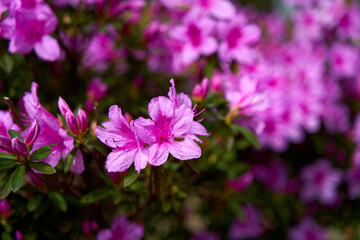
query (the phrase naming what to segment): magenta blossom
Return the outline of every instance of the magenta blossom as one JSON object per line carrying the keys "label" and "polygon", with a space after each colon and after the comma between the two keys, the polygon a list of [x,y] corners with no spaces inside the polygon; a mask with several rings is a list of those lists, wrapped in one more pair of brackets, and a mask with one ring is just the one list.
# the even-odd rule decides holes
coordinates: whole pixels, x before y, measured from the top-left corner
{"label": "magenta blossom", "polygon": [[[53,150],[48,157],[41,161],[45,162],[55,167],[58,163],[61,158],[66,159],[67,154],[71,152],[74,146],[74,139],[68,135],[65,129],[61,128],[58,119],[52,115],[40,104],[39,99],[37,95],[37,89],[38,85],[36,83],[32,83],[31,92],[25,92],[25,96],[21,99],[21,103],[20,107],[25,118],[29,121],[37,120],[40,130],[40,132],[33,146],[32,151],[34,151],[39,148],[51,144],[56,144],[51,149]],[[84,165],[82,160],[81,162],[82,157],[81,152],[78,152],[75,157],[74,163],[70,169],[72,171],[79,174],[84,170]],[[27,129],[24,131],[26,134]]]}
{"label": "magenta blossom", "polygon": [[289,232],[288,233],[288,239],[291,240],[323,240],[327,239],[326,234],[327,236],[327,229],[317,224],[313,219],[309,217],[304,217],[299,224],[295,227],[290,228]]}
{"label": "magenta blossom", "polygon": [[233,240],[246,239],[255,239],[261,236],[264,231],[264,229],[262,221],[262,215],[260,211],[254,206],[250,204],[248,204],[243,206],[243,210],[245,215],[245,219],[243,220],[235,219],[229,230],[228,235],[229,239]]}
{"label": "magenta blossom", "polygon": [[250,172],[246,172],[248,173],[245,173],[236,179],[231,179],[227,180],[227,185],[235,190],[240,193],[247,189],[252,183],[254,178],[253,174]]}
{"label": "magenta blossom", "polygon": [[208,136],[208,134],[205,128],[199,123],[193,120],[195,115],[193,110],[191,107],[191,101],[188,96],[182,93],[176,95],[174,80],[169,81],[173,84],[169,91],[169,98],[167,98],[162,96],[152,99],[148,107],[148,111],[151,119],[141,119],[138,124],[135,124],[137,134],[142,141],[150,144],[148,148],[150,153],[149,162],[152,165],[158,166],[163,164],[167,160],[169,153],[176,158],[183,160],[198,158],[201,156],[201,148],[196,144],[194,140],[201,142],[201,141],[196,135]]}
{"label": "magenta blossom", "polygon": [[233,18],[230,23],[224,22],[219,23],[218,30],[219,28],[219,35],[223,38],[219,48],[219,55],[222,60],[227,61],[235,60],[240,63],[247,64],[252,62],[255,60],[256,54],[255,50],[251,48],[251,45],[257,42],[261,35],[261,29],[257,25],[253,24],[248,24],[246,17],[242,14],[239,14]]}
{"label": "magenta blossom", "polygon": [[138,119],[129,123],[122,114],[121,110],[118,106],[114,105],[110,107],[108,115],[110,120],[101,124],[106,128],[98,127],[94,130],[96,135],[104,144],[114,149],[107,157],[105,168],[106,168],[108,172],[125,172],[134,162],[135,168],[138,172],[146,166],[149,156],[148,150],[145,148],[146,144],[140,140],[136,134],[134,124],[139,121],[143,123],[143,119]]}
{"label": "magenta blossom", "polygon": [[116,240],[120,239],[125,240],[141,240],[144,234],[144,228],[140,224],[134,223],[129,222],[126,217],[122,216],[119,216],[115,218],[114,219],[111,225],[111,229],[101,229],[98,233],[96,239],[99,240]]}
{"label": "magenta blossom", "polygon": [[328,205],[334,204],[338,197],[337,188],[342,180],[342,172],[338,169],[332,168],[330,162],[326,159],[320,159],[313,164],[304,167],[301,171],[300,176],[302,182],[301,193],[300,191],[301,199],[305,202],[310,202],[314,200],[319,200],[319,202],[323,204]]}
{"label": "magenta blossom", "polygon": [[11,34],[6,36],[10,39],[9,50],[12,53],[29,54],[34,47],[35,52],[41,59],[49,61],[56,61],[60,56],[60,48],[57,40],[50,36],[49,34],[55,31],[57,24],[57,19],[55,15],[47,4],[39,3],[33,8],[19,8],[14,14],[14,28]]}
{"label": "magenta blossom", "polygon": [[184,18],[184,24],[179,26],[174,27],[169,33],[171,37],[177,41],[181,42],[183,46],[179,57],[184,64],[188,65],[195,61],[202,55],[208,56],[216,52],[217,48],[217,43],[214,37],[211,36],[211,32],[213,28],[214,24],[212,20],[206,16],[202,15],[196,10],[191,10]]}

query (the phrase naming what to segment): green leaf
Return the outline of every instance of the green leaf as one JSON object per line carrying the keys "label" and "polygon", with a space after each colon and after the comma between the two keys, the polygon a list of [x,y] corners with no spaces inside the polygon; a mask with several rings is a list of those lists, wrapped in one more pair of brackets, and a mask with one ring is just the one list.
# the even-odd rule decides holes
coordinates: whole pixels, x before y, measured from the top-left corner
{"label": "green leaf", "polygon": [[8,132],[9,135],[12,140],[13,138],[17,137],[22,140],[23,140],[19,132],[16,131],[12,129],[9,129]]}
{"label": "green leaf", "polygon": [[64,198],[60,193],[56,192],[49,192],[49,197],[55,204],[59,209],[65,212],[67,211],[67,204]]}
{"label": "green leaf", "polygon": [[198,174],[200,174],[199,170],[198,169],[197,163],[193,160],[188,160],[184,162],[192,169],[192,170]]}
{"label": "green leaf", "polygon": [[166,177],[164,172],[162,166],[153,166],[153,170],[154,184],[155,192],[160,199],[162,199],[165,197],[166,181]]}
{"label": "green leaf", "polygon": [[256,148],[259,149],[261,148],[257,138],[255,134],[251,131],[248,129],[243,127],[236,124],[231,124],[230,127],[235,133],[241,133],[248,142]]}
{"label": "green leaf", "polygon": [[12,240],[12,239],[9,233],[5,232],[3,232],[2,235],[2,239],[5,240]]}
{"label": "green leaf", "polygon": [[0,162],[2,158],[3,159],[8,159],[17,160],[17,156],[13,155],[8,153],[0,152]]}
{"label": "green leaf", "polygon": [[133,168],[130,169],[132,170],[128,170],[125,175],[124,180],[124,188],[129,186],[133,183],[134,183],[136,179],[137,179],[139,175],[137,171]]}
{"label": "green leaf", "polygon": [[66,174],[70,169],[73,164],[75,156],[75,155],[70,153],[66,156],[64,164],[64,169],[63,169]]}
{"label": "green leaf", "polygon": [[25,166],[23,165],[21,166],[20,166],[11,174],[10,183],[10,187],[13,192],[15,192],[21,187],[25,173]]}
{"label": "green leaf", "polygon": [[117,190],[113,190],[112,192],[112,196],[113,198],[114,204],[119,204],[121,201],[123,197],[122,196],[121,192]]}
{"label": "green leaf", "polygon": [[167,213],[168,212],[171,210],[172,205],[170,201],[166,200],[162,202],[162,208],[163,212]]}
{"label": "green leaf", "polygon": [[42,201],[43,197],[43,195],[39,194],[38,193],[35,197],[30,200],[29,201],[27,205],[27,208],[29,212],[33,212],[38,209]]}
{"label": "green leaf", "polygon": [[89,193],[82,198],[81,201],[82,203],[87,204],[93,203],[105,198],[112,196],[113,190],[109,188],[101,188],[103,189],[98,189],[94,191]]}
{"label": "green leaf", "polygon": [[0,170],[2,171],[10,169],[18,165],[18,162],[15,161],[10,159],[0,159]]}
{"label": "green leaf", "polygon": [[41,162],[31,162],[29,165],[32,169],[36,169],[35,170],[44,174],[52,174],[56,173],[56,172],[55,168],[48,164],[49,163]]}
{"label": "green leaf", "polygon": [[13,60],[9,54],[3,54],[2,59],[1,57],[0,65],[4,71],[8,74],[11,73],[11,72],[13,68]]}
{"label": "green leaf", "polygon": [[44,146],[39,148],[32,153],[31,155],[31,159],[34,160],[40,160],[44,159],[49,156],[49,155],[51,152],[52,151],[50,146],[48,145],[49,146]]}
{"label": "green leaf", "polygon": [[10,183],[10,177],[7,178],[7,179],[1,187],[0,190],[0,197],[1,199],[5,199],[9,194],[11,192]]}

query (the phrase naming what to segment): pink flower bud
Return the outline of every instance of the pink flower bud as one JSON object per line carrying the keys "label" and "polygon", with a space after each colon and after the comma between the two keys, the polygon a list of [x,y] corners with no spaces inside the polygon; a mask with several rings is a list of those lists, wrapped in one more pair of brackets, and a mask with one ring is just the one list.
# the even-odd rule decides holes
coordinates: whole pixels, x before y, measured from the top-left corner
{"label": "pink flower bud", "polygon": [[66,121],[68,126],[72,133],[76,134],[74,135],[78,134],[78,127],[77,120],[73,112],[72,111],[68,111],[65,116]]}
{"label": "pink flower bud", "polygon": [[27,149],[27,147],[25,143],[21,141],[18,137],[16,137],[11,140],[12,146],[12,148],[15,153],[19,155],[26,155],[28,154]]}
{"label": "pink flower bud", "polygon": [[88,97],[92,100],[97,101],[101,100],[105,95],[107,91],[107,85],[103,83],[100,77],[96,77],[92,79],[88,85],[87,89],[87,93]]}
{"label": "pink flower bud", "polygon": [[38,124],[38,121],[35,119],[32,123],[29,128],[29,131],[25,139],[25,144],[29,146],[32,146],[34,142],[37,138],[39,134],[40,130],[40,128]]}
{"label": "pink flower bud", "polygon": [[193,97],[200,100],[204,99],[208,91],[209,86],[209,82],[207,78],[204,78],[201,83],[196,85],[193,90]]}
{"label": "pink flower bud", "polygon": [[0,149],[5,151],[8,152],[13,152],[12,147],[11,140],[10,138],[6,136],[0,135]]}
{"label": "pink flower bud", "polygon": [[242,192],[251,185],[252,182],[254,177],[253,178],[253,174],[250,172],[248,172],[242,175],[238,178],[233,180],[228,180],[227,182],[228,186],[229,186],[238,192]]}
{"label": "pink flower bud", "polygon": [[211,86],[214,91],[219,92],[221,91],[222,87],[221,75],[219,73],[215,73],[211,79]]}
{"label": "pink flower bud", "polygon": [[58,105],[59,109],[61,113],[65,118],[66,116],[66,114],[69,110],[71,113],[71,110],[68,105],[65,101],[65,100],[60,97],[59,96]]}
{"label": "pink flower bud", "polygon": [[196,84],[193,90],[193,97],[196,99],[202,99],[202,93],[200,84]]}
{"label": "pink flower bud", "polygon": [[15,235],[15,240],[23,240],[24,238],[23,239],[23,234],[18,230],[16,230]]}
{"label": "pink flower bud", "polygon": [[88,120],[86,112],[83,109],[79,109],[78,112],[77,116],[78,122],[79,127],[82,132],[85,133],[87,129],[88,125]]}
{"label": "pink flower bud", "polygon": [[94,107],[94,103],[93,100],[89,99],[85,102],[85,110],[90,113],[92,112]]}
{"label": "pink flower bud", "polygon": [[11,210],[9,202],[5,199],[3,200],[1,200],[0,203],[0,215],[5,216],[5,218],[8,218],[10,216],[11,212]]}

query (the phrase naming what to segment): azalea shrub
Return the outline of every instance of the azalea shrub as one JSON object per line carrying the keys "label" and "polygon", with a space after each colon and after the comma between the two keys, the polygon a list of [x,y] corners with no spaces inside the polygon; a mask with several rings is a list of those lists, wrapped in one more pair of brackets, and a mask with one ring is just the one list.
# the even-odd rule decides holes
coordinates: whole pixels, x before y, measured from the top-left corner
{"label": "azalea shrub", "polygon": [[2,239],[95,239],[100,240],[173,239],[208,240],[231,239],[284,239],[295,240],[360,239],[360,114],[360,4],[355,0],[299,0],[255,1],[206,0],[0,0],[0,96],[0,230]]}

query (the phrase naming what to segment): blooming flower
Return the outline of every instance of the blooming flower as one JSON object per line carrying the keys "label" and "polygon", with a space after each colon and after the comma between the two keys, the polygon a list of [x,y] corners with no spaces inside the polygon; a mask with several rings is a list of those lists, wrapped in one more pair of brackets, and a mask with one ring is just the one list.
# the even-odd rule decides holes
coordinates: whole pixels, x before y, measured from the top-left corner
{"label": "blooming flower", "polygon": [[12,53],[29,54],[34,47],[35,52],[41,59],[49,61],[56,61],[60,56],[60,48],[57,40],[50,36],[49,34],[55,31],[57,24],[57,18],[48,5],[43,3],[39,3],[36,5],[32,5],[26,6],[34,8],[24,8],[17,9],[13,16],[10,16],[10,20],[14,16],[14,27],[10,35],[10,33],[4,36],[10,38],[9,51]]}
{"label": "blooming flower", "polygon": [[289,240],[325,240],[326,238],[327,232],[326,228],[323,227],[317,224],[313,219],[309,217],[304,217],[299,224],[295,227],[290,228],[288,235]]}
{"label": "blooming flower", "polygon": [[169,35],[174,39],[182,43],[183,45],[182,49],[179,56],[184,64],[188,65],[198,59],[201,54],[208,56],[216,52],[217,48],[217,43],[214,37],[211,36],[211,32],[213,28],[213,21],[209,18],[200,14],[197,10],[193,10],[186,15],[183,20],[184,25],[177,26],[170,30]]}
{"label": "blooming flower", "polygon": [[248,24],[246,17],[242,14],[238,14],[229,22],[231,23],[223,22],[219,23],[218,30],[219,28],[219,35],[223,38],[219,48],[219,56],[221,60],[228,61],[235,60],[241,63],[246,64],[250,63],[254,60],[256,56],[256,52],[250,46],[259,40],[261,34],[261,30],[257,25],[253,24]]}
{"label": "blooming flower", "polygon": [[[61,158],[66,159],[67,154],[71,152],[74,146],[74,140],[72,137],[68,136],[66,130],[62,129],[57,118],[52,115],[40,104],[39,99],[37,95],[37,89],[38,85],[36,83],[32,83],[31,92],[25,92],[25,96],[21,99],[20,108],[24,116],[28,121],[32,121],[36,119],[39,125],[40,131],[39,135],[33,146],[32,151],[34,151],[39,148],[51,144],[56,144],[51,148],[52,150],[49,156],[41,161],[45,162],[49,164],[54,167],[56,166]],[[70,169],[72,171],[79,174],[84,170],[84,165],[82,160],[81,162],[82,157],[81,153],[78,152],[75,157],[74,163]],[[26,133],[27,129],[24,132]]]}
{"label": "blooming flower", "polygon": [[130,240],[138,240],[142,239],[144,232],[144,228],[140,224],[134,223],[129,222],[126,217],[122,216],[115,217],[111,225],[111,229],[101,229],[98,233],[96,239],[99,240],[113,240],[117,239]]}
{"label": "blooming flower", "polygon": [[[138,172],[146,166],[149,155],[148,151],[145,147],[145,143],[141,141],[135,133],[134,121],[128,122],[122,114],[121,110],[118,106],[114,105],[110,107],[108,115],[110,120],[101,124],[106,128],[98,127],[94,130],[96,135],[104,144],[114,149],[107,157],[105,168],[110,172],[121,172],[126,171],[134,162],[135,168]],[[135,121],[143,121],[141,119]]]}
{"label": "blooming flower", "polygon": [[229,239],[233,240],[238,239],[255,239],[261,236],[264,230],[264,228],[262,224],[262,215],[260,211],[254,206],[250,204],[248,204],[243,206],[244,216],[245,214],[245,219],[243,220],[235,219],[229,230],[228,235]]}
{"label": "blooming flower", "polygon": [[102,123],[105,128],[97,127],[95,131],[96,136],[105,144],[114,150],[108,155],[105,167],[110,172],[122,172],[126,170],[134,163],[135,168],[138,172],[145,167],[148,161],[152,165],[157,166],[161,165],[167,160],[169,153],[181,160],[186,160],[200,157],[201,153],[201,149],[194,141],[202,141],[195,135],[208,135],[207,131],[200,123],[193,121],[194,112],[191,106],[191,101],[189,97],[183,93],[177,94],[173,80],[171,80],[172,86],[169,91],[169,98],[161,96],[151,100],[148,107],[148,111],[151,119],[145,119],[141,117],[129,123],[122,114],[121,109],[115,105],[110,107],[108,116],[110,121]]}
{"label": "blooming flower", "polygon": [[330,162],[326,159],[320,159],[313,164],[306,166],[302,169],[300,174],[300,178],[303,184],[300,191],[301,199],[305,202],[310,202],[314,200],[319,200],[323,204],[327,205],[332,204],[336,201],[337,197],[337,188],[341,182],[342,178],[342,172],[339,170],[331,167]]}

